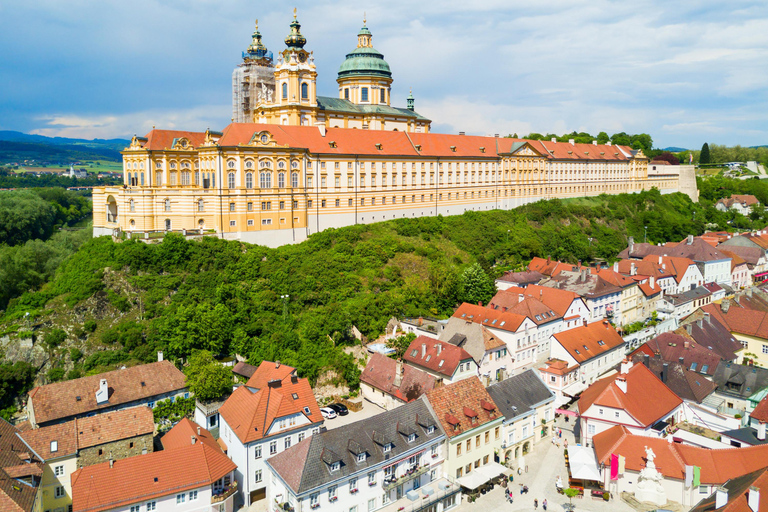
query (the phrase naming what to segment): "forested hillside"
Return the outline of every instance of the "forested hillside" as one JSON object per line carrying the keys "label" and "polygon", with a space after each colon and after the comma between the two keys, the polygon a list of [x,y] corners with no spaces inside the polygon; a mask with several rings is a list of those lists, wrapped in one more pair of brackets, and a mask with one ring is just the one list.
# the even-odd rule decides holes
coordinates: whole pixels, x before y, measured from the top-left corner
{"label": "forested hillside", "polygon": [[56,269],[54,277],[39,289],[34,284],[14,294],[0,320],[0,334],[7,334],[11,342],[34,333],[35,348],[6,354],[8,361],[29,360],[42,368],[41,380],[57,380],[110,369],[117,365],[153,361],[159,349],[170,359],[185,358],[201,348],[221,355],[240,353],[256,363],[264,359],[284,361],[314,381],[326,369],[333,369],[339,380],[355,388],[359,378],[359,363],[342,349],[355,342],[350,333],[353,325],[371,339],[382,333],[389,317],[408,315],[448,316],[460,301],[488,300],[493,292],[492,279],[508,268],[520,268],[534,255],[572,261],[610,260],[626,246],[628,235],[642,241],[646,225],[648,242],[678,241],[709,228],[724,229],[737,225],[763,228],[768,221],[764,213],[756,213],[753,219],[715,211],[711,198],[737,184],[725,183],[710,188],[698,205],[682,194],[660,195],[656,190],[638,194],[537,202],[511,211],[468,212],[460,216],[397,220],[321,232],[303,243],[274,249],[212,238],[192,242],[173,235],[152,246],[135,240],[114,244],[108,237],[88,241]]}

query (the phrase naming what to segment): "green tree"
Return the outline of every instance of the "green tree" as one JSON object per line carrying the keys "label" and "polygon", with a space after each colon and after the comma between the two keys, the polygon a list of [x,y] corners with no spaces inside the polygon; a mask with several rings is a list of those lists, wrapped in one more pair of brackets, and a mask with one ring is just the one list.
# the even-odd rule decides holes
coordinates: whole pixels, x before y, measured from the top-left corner
{"label": "green tree", "polygon": [[496,291],[494,280],[488,276],[479,264],[475,263],[464,270],[461,279],[462,288],[461,297],[463,301],[476,304],[480,302],[487,303],[494,295]]}
{"label": "green tree", "polygon": [[597,138],[597,143],[603,145],[601,144],[606,144],[610,139],[606,132],[602,131],[598,133]]}
{"label": "green tree", "polygon": [[200,401],[208,401],[220,398],[227,393],[231,391],[233,380],[232,374],[229,368],[222,365],[215,360],[211,352],[204,350],[198,350],[193,353],[189,359],[188,365],[184,368],[184,372],[187,377],[187,384],[190,389]]}
{"label": "green tree", "polygon": [[413,332],[407,334],[396,337],[387,341],[387,347],[392,348],[396,350],[395,356],[399,359],[403,357],[407,349],[416,337],[415,333],[411,333]]}
{"label": "green tree", "polygon": [[569,507],[572,511],[573,509],[573,505],[572,498],[578,496],[580,492],[578,489],[570,488],[566,488],[563,492],[569,499],[570,505],[569,503]]}
{"label": "green tree", "polygon": [[702,147],[700,152],[699,159],[699,164],[707,164],[711,163],[710,149],[708,143],[705,142]]}
{"label": "green tree", "polygon": [[51,350],[56,348],[60,345],[66,340],[67,336],[66,332],[63,329],[55,328],[46,334],[44,338],[44,342]]}

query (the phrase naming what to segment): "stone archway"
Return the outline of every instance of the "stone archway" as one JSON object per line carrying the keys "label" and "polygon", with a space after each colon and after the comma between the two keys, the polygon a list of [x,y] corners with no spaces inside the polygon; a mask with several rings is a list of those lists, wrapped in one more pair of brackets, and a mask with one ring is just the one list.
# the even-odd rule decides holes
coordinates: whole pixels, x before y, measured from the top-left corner
{"label": "stone archway", "polygon": [[118,216],[118,206],[116,200],[111,194],[107,199],[106,209],[107,219],[108,222],[117,222]]}
{"label": "stone archway", "polygon": [[530,442],[525,442],[523,445],[523,455],[525,455],[529,453],[530,449]]}
{"label": "stone archway", "polygon": [[518,445],[515,449],[515,459],[519,458],[520,454],[520,448]]}
{"label": "stone archway", "polygon": [[506,451],[504,459],[504,463],[507,464],[510,460],[512,456],[512,451],[511,449]]}

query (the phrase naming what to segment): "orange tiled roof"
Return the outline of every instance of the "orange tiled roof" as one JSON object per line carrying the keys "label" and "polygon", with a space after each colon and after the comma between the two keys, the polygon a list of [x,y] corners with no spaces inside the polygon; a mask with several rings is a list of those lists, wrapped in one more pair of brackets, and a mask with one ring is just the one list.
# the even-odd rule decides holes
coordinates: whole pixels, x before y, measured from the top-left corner
{"label": "orange tiled roof", "polygon": [[[681,404],[682,400],[654,375],[648,368],[641,364],[634,364],[626,374],[615,374],[597,381],[583,392],[578,402],[578,407],[582,416],[593,405],[609,407],[624,410],[644,427],[648,427],[664,417]],[[615,381],[619,376],[626,378],[627,392],[621,391]]]}
{"label": "orange tiled roof", "polygon": [[[264,438],[275,420],[290,415],[300,413],[305,415],[311,423],[322,423],[323,419],[308,380],[297,376],[294,368],[269,361],[263,361],[246,385],[238,387],[219,409],[221,415],[243,444]],[[309,414],[305,413],[305,408],[309,409]]]}
{"label": "orange tiled roof", "polygon": [[419,336],[410,344],[403,357],[404,361],[427,369],[446,376],[447,377],[452,377],[460,363],[469,360],[473,360],[472,356],[464,349],[455,345],[449,343],[425,336]]}
{"label": "orange tiled roof", "polygon": [[[59,457],[76,454],[78,449],[77,434],[75,420],[26,431],[19,435],[27,445],[44,461]],[[53,441],[55,444],[56,451],[51,450]]]}
{"label": "orange tiled roof", "polygon": [[115,461],[112,468],[107,462],[79,469],[71,476],[73,505],[74,512],[97,512],[119,508],[123,508],[135,503],[142,503],[148,500],[210,485],[236,469],[236,465],[218,449],[212,448],[203,442],[181,448],[159,451]]}
{"label": "orange tiled roof", "polygon": [[569,271],[574,269],[575,265],[567,263],[564,263],[547,258],[533,257],[527,268],[531,271],[535,271],[547,276],[555,276],[565,270]]}
{"label": "orange tiled roof", "polygon": [[525,320],[525,316],[519,314],[508,312],[504,312],[468,303],[464,303],[454,312],[453,317],[480,324],[486,327],[515,332]]}
{"label": "orange tiled roof", "polygon": [[768,423],[768,397],[761,400],[755,408],[750,414],[750,417],[755,419],[763,423]]}
{"label": "orange tiled roof", "polygon": [[553,335],[564,349],[574,358],[577,363],[582,363],[592,358],[600,355],[624,343],[624,341],[614,328],[606,321],[599,321],[572,329],[553,334]]}
{"label": "orange tiled roof", "polygon": [[625,469],[639,473],[646,465],[645,445],[654,451],[656,468],[666,477],[684,481],[686,465],[700,466],[700,482],[705,485],[720,485],[731,479],[765,467],[768,456],[768,445],[737,448],[709,449],[676,443],[670,443],[665,439],[631,434],[625,426],[615,426],[594,436],[592,440],[598,462],[602,462],[609,466],[611,454],[621,455],[625,457]]}
{"label": "orange tiled roof", "polygon": [[736,333],[752,336],[759,338],[768,340],[768,313],[760,311],[744,308],[732,303],[727,312],[723,312],[719,304],[708,304],[701,309],[710,314],[730,331]]}
{"label": "orange tiled roof", "polygon": [[39,475],[41,469],[38,462],[34,459],[26,461],[28,448],[17,435],[20,431],[0,417],[0,509],[4,512],[31,512],[34,508],[39,487],[35,485],[27,485],[27,483],[19,483],[14,479],[18,477]]}
{"label": "orange tiled roof", "polygon": [[376,389],[389,394],[405,402],[410,402],[418,398],[427,391],[434,388],[436,378],[432,375],[415,367],[403,364],[400,368],[402,375],[399,387],[395,385],[395,380],[398,369],[398,362],[380,353],[373,353],[360,376],[360,380]]}
{"label": "orange tiled roof", "polygon": [[[183,390],[186,385],[186,377],[169,360],[136,366],[63,382],[59,382],[33,388],[29,393],[33,408],[36,423],[40,424],[60,419],[84,414],[164,394]],[[95,395],[101,379],[106,379],[109,390],[108,402],[97,404]]]}
{"label": "orange tiled roof", "polygon": [[163,449],[167,450],[192,445],[192,438],[194,435],[196,442],[201,442],[214,449],[221,450],[222,448],[213,437],[209,431],[201,427],[191,420],[185,417],[179,422],[161,438]]}
{"label": "orange tiled roof", "polygon": [[[449,439],[502,417],[496,405],[490,395],[477,377],[473,376],[448,385],[433,389],[426,394],[427,398]],[[484,409],[483,402],[493,405],[494,410],[488,410],[488,404]],[[476,417],[474,421],[465,413],[465,409]]]}
{"label": "orange tiled roof", "polygon": [[194,149],[205,141],[205,132],[195,132],[172,130],[164,130],[154,129],[146,135],[147,142],[143,144],[143,149],[154,150],[172,149],[174,139],[186,138]]}

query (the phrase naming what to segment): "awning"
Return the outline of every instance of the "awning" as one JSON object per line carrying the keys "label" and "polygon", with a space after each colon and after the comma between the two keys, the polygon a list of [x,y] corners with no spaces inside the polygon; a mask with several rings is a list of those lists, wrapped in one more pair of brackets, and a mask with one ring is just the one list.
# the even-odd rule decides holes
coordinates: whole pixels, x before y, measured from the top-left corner
{"label": "awning", "polygon": [[579,414],[573,411],[568,410],[564,409],[556,409],[554,413],[559,414],[570,416],[577,417],[580,415]]}
{"label": "awning", "polygon": [[571,474],[571,478],[578,479],[596,481],[601,481],[602,479],[598,466],[594,450],[590,448],[579,446],[569,446],[568,451]]}
{"label": "awning", "polygon": [[457,480],[460,485],[468,489],[474,489],[499,476],[506,473],[509,470],[504,466],[495,462],[490,462],[487,464],[476,468],[469,474]]}
{"label": "awning", "polygon": [[562,389],[562,393],[569,396],[573,397],[584,391],[588,386],[585,382],[577,381],[567,386]]}
{"label": "awning", "polygon": [[479,471],[486,475],[491,479],[495,478],[503,474],[507,474],[508,468],[494,461],[490,461],[490,462],[476,469],[475,471]]}

